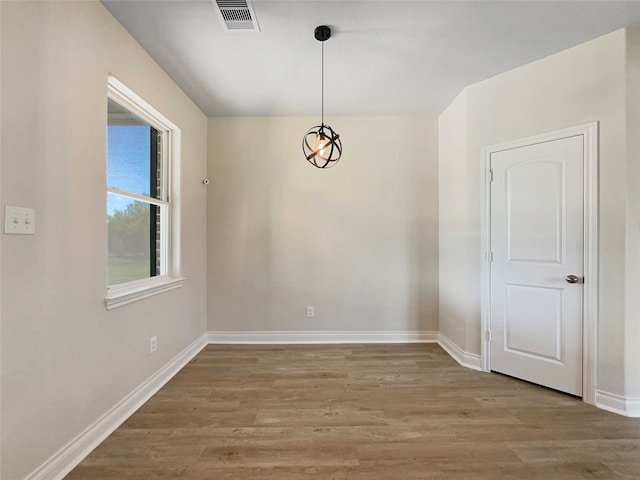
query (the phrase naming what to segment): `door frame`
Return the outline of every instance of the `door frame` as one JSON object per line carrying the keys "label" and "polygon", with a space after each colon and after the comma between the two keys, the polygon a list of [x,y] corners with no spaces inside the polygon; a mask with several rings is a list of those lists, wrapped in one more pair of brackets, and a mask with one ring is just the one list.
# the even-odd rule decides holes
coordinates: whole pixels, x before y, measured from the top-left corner
{"label": "door frame", "polygon": [[490,262],[491,240],[491,206],[490,189],[491,173],[489,168],[491,155],[501,151],[582,135],[583,139],[584,192],[583,201],[584,282],[583,287],[583,387],[582,398],[584,402],[595,405],[598,331],[598,122],[589,123],[481,148],[481,314],[481,365],[483,371],[490,371],[491,312],[491,273]]}

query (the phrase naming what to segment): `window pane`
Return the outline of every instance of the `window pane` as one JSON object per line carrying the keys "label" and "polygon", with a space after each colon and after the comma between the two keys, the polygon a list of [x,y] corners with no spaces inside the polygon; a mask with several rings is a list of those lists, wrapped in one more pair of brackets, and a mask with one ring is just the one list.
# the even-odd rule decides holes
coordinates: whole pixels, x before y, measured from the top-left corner
{"label": "window pane", "polygon": [[107,180],[108,186],[136,194],[158,198],[156,185],[151,191],[151,134],[152,128],[148,126],[108,126],[108,161]]}
{"label": "window pane", "polygon": [[108,103],[107,154],[107,186],[136,194],[161,199],[161,181],[162,177],[160,169],[158,142],[159,132],[141,119],[109,98]]}
{"label": "window pane", "polygon": [[109,193],[107,197],[108,262],[108,286],[147,278],[157,275],[160,271],[160,216],[158,207]]}

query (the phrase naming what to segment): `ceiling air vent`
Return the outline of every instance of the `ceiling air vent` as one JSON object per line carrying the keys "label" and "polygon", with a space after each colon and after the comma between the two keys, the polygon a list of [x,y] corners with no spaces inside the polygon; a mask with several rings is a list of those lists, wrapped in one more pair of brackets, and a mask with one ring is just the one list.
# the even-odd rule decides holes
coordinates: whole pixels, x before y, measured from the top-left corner
{"label": "ceiling air vent", "polygon": [[232,32],[250,32],[248,31],[258,32],[259,28],[252,4],[250,0],[212,0],[215,8],[222,22],[225,31]]}

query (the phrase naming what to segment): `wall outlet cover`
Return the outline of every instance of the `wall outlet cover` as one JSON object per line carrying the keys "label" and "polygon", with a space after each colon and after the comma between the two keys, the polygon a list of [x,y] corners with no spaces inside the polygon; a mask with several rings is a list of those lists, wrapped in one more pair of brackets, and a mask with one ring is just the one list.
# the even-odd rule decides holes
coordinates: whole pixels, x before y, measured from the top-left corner
{"label": "wall outlet cover", "polygon": [[30,208],[10,206],[5,206],[5,225],[4,234],[30,235],[35,235],[35,210]]}

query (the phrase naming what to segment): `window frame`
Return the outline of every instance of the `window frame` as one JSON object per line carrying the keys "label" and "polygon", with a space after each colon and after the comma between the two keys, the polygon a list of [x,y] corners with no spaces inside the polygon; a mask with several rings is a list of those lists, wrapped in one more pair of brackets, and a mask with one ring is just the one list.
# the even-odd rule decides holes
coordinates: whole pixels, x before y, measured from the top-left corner
{"label": "window frame", "polygon": [[[167,207],[158,209],[162,212],[160,242],[161,270],[158,275],[143,279],[107,286],[107,293],[104,300],[107,311],[128,304],[183,286],[184,278],[180,273],[180,255],[179,240],[180,236],[179,199],[179,176],[181,131],[177,126],[115,77],[110,75],[107,84],[107,99],[111,99],[137,116],[159,132],[163,138],[160,143],[162,164],[161,199],[144,196],[110,187],[105,180],[105,216],[106,214],[106,200],[109,193],[135,200],[142,201],[150,205],[161,205]],[[108,269],[108,248],[105,248],[105,265]],[[105,174],[107,171],[107,155],[105,138]]]}

